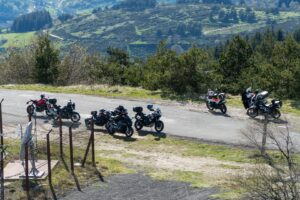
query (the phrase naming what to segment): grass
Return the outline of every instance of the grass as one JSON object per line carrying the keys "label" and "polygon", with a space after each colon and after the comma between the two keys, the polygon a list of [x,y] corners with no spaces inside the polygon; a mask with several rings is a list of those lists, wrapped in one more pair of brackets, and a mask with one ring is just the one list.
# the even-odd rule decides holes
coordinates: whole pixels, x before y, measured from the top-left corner
{"label": "grass", "polygon": [[150,170],[149,171],[149,176],[155,180],[164,181],[174,181],[190,183],[192,187],[202,188],[211,186],[211,182],[210,184],[209,181],[203,177],[202,173],[192,172],[188,171],[170,170],[156,170],[152,169]]}
{"label": "grass", "polygon": [[6,40],[6,41],[1,47],[5,48],[12,47],[23,47],[29,44],[34,36],[35,36],[36,32],[29,32],[25,33],[12,33],[0,34],[0,40]]}
{"label": "grass", "polygon": [[145,99],[160,99],[161,97],[161,92],[159,91],[151,91],[140,88],[136,88],[123,86],[110,86],[104,85],[86,86],[80,85],[82,86],[76,86],[60,87],[45,85],[1,85],[0,89],[8,89],[25,90],[40,91],[44,92],[61,93],[77,94],[90,95],[94,95],[106,97],[130,98]]}

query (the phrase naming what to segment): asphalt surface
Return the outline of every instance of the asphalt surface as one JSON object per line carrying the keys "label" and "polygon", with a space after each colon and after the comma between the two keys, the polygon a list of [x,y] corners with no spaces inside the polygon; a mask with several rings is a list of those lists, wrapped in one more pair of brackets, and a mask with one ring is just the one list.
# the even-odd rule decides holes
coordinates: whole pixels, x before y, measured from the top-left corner
{"label": "asphalt surface", "polygon": [[[246,143],[246,139],[242,136],[241,131],[246,128],[250,120],[239,119],[228,116],[221,115],[219,111],[215,113],[190,111],[179,106],[169,105],[157,105],[161,109],[165,126],[164,133],[168,135],[173,135],[200,139],[207,141],[224,143],[229,144],[237,144],[237,145]],[[104,109],[112,110],[119,105],[122,105],[127,108],[131,117],[135,116],[132,110],[133,106],[143,106],[145,111],[147,112],[146,106],[152,101],[146,102],[120,99],[106,98],[91,96],[71,94],[65,94],[45,93],[46,96],[52,98],[57,98],[58,104],[64,106],[70,100],[76,103],[76,111],[81,114],[81,128],[84,128],[84,119],[90,116],[90,112],[95,110]],[[26,102],[31,99],[39,99],[41,92],[31,91],[5,90],[0,90],[0,99],[4,98],[3,107],[3,120],[4,124],[15,124],[26,123],[27,119],[26,106]],[[295,137],[295,143],[300,144],[299,134],[294,133]],[[38,113],[39,116],[44,114]],[[150,130],[152,128],[146,128]]]}
{"label": "asphalt surface", "polygon": [[149,177],[142,174],[132,174],[128,175],[119,175],[107,178],[104,183],[100,183],[86,188],[81,191],[74,191],[69,195],[63,198],[63,200],[83,200],[81,199],[90,200],[147,200],[205,200],[214,199],[210,197],[210,196],[219,192],[217,188],[212,188],[196,189],[190,186],[190,184],[177,182],[165,181],[154,181]]}

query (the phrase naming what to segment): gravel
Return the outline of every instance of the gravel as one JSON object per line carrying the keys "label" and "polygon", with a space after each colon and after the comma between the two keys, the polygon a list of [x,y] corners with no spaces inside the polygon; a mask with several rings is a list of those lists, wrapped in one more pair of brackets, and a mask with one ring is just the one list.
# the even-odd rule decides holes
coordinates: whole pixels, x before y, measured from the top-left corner
{"label": "gravel", "polygon": [[200,189],[191,187],[190,184],[178,182],[164,181],[157,181],[150,178],[150,177],[140,173],[139,174],[119,175],[113,176],[106,179],[104,183],[98,183],[92,186],[86,188],[81,191],[76,191],[72,192],[67,196],[62,199],[65,200],[95,200],[99,199],[104,200],[209,200],[211,195],[216,194],[220,191],[216,188],[208,188]]}

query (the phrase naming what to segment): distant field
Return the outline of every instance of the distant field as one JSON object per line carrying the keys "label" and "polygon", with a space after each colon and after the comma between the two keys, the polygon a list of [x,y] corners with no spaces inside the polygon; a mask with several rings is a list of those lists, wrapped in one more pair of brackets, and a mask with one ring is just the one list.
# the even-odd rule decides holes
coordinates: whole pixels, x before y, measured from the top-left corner
{"label": "distant field", "polygon": [[36,33],[37,32],[28,32],[26,33],[12,33],[0,34],[0,47],[4,48],[13,47],[23,47],[29,44],[30,44]]}

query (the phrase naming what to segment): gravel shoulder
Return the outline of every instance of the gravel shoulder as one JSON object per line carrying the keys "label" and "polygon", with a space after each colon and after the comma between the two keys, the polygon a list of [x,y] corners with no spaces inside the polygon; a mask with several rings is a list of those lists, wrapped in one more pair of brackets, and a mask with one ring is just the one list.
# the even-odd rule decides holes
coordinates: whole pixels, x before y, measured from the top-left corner
{"label": "gravel shoulder", "polygon": [[218,193],[218,188],[211,188],[197,189],[192,187],[186,183],[166,181],[156,181],[152,179],[146,175],[139,173],[140,174],[118,175],[107,178],[106,183],[98,183],[90,187],[85,188],[82,192],[76,191],[62,199],[65,200],[95,200],[99,199],[104,200],[142,200],[140,199],[147,200],[197,200],[201,199],[206,200],[213,199],[211,196]]}

